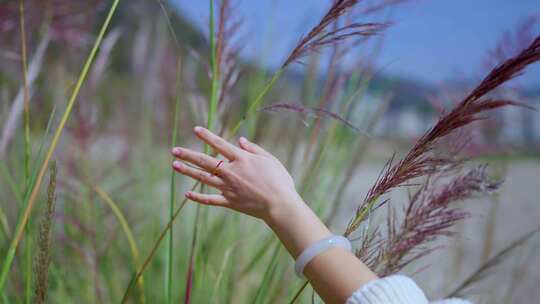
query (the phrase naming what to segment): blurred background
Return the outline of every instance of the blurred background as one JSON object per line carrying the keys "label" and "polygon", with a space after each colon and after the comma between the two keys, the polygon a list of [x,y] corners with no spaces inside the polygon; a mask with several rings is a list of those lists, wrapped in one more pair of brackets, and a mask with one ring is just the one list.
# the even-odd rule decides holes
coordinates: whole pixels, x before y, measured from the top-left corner
{"label": "blurred background", "polygon": [[[173,227],[172,245],[167,235],[150,261],[141,282],[127,301],[157,303],[288,303],[302,283],[292,272],[292,261],[262,222],[225,210],[182,204],[183,193],[194,185],[190,179],[171,176],[169,149],[173,144],[203,150],[190,131],[194,125],[207,125],[211,110],[212,68],[209,1],[121,0],[79,94],[53,157],[57,164],[56,203],[49,221],[52,227],[49,247],[41,247],[42,222],[47,220],[46,185],[41,190],[1,297],[9,303],[28,303],[40,285],[39,254],[45,251],[50,257],[46,303],[120,303],[134,273],[151,252],[170,218],[170,209],[182,208]],[[240,120],[240,133],[273,152],[290,170],[304,199],[338,233],[344,230],[359,204],[390,159],[402,157],[439,117],[469,93],[491,69],[529,45],[540,32],[540,6],[536,0],[504,1],[475,1],[394,0],[362,1],[353,12],[341,17],[340,22],[379,22],[389,26],[378,34],[315,51],[291,64],[252,113],[248,109],[275,72],[279,71],[291,50],[328,10],[333,1],[235,0],[215,2],[216,35],[220,42],[219,79],[213,130],[229,138]],[[24,206],[30,178],[39,168],[83,66],[113,1],[24,0],[24,31],[21,31],[21,1],[0,0],[0,216],[2,256],[6,254]],[[468,143],[461,153],[469,166],[486,163],[491,178],[505,181],[497,193],[457,203],[471,215],[454,227],[455,237],[436,239],[429,247],[439,249],[401,270],[416,279],[432,300],[445,296],[492,257],[538,227],[540,186],[540,113],[527,107],[510,107],[493,111],[455,136]],[[539,240],[537,235],[519,243],[464,295],[478,303],[529,303],[540,296]],[[540,108],[540,64],[536,64],[495,92],[496,96]],[[408,199],[408,190],[398,189],[386,194],[399,211]],[[311,304],[313,292],[308,286],[297,302]],[[448,139],[441,147],[449,151],[459,140]],[[385,226],[383,211],[371,222]],[[25,140],[25,124],[30,134]]]}

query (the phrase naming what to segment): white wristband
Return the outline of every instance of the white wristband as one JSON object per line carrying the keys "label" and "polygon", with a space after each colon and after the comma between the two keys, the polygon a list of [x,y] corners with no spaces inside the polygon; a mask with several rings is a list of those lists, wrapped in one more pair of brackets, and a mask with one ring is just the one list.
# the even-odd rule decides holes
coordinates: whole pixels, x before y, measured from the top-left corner
{"label": "white wristband", "polygon": [[349,240],[345,237],[336,235],[332,235],[332,236],[325,238],[314,243],[308,247],[300,254],[296,260],[295,265],[295,271],[299,277],[304,277],[303,272],[305,267],[313,258],[331,247],[336,246],[341,247],[351,252],[351,244]]}

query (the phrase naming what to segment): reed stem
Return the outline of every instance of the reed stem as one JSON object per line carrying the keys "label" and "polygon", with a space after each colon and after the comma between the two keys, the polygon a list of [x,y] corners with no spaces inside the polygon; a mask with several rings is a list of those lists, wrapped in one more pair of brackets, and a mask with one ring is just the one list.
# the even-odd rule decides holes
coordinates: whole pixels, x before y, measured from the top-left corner
{"label": "reed stem", "polygon": [[245,114],[237,123],[231,132],[230,137],[236,135],[240,128],[249,116],[253,114],[253,113],[260,104],[266,95],[275,84],[277,80],[281,77],[284,71],[284,67],[279,69],[273,75],[271,79],[265,86],[263,89],[255,99],[254,101],[250,103],[247,110]]}
{"label": "reed stem", "polygon": [[[214,4],[214,0],[209,0],[209,16],[210,14],[209,27],[210,53],[211,75],[211,90],[210,94],[208,112],[207,129],[213,131],[217,114],[218,90],[219,81],[217,56],[215,37],[215,27]],[[189,303],[191,298],[191,290],[193,287],[193,276],[194,262],[196,265],[198,256],[193,255],[196,251],[198,237],[197,236],[200,230],[204,231],[207,223],[208,215],[208,210],[206,209],[201,210],[201,205],[197,203],[196,210],[196,215],[192,236],[192,246],[190,250],[189,271],[186,286],[186,292],[185,303]],[[204,145],[204,154],[210,154],[211,152],[209,145]],[[206,187],[202,183],[201,188],[202,193],[206,192]],[[208,258],[204,252],[202,258],[206,260]],[[205,270],[203,267],[201,276],[204,276]],[[207,265],[203,262],[203,266]]]}
{"label": "reed stem", "polygon": [[[172,226],[169,232],[168,244],[167,271],[167,275],[166,294],[168,303],[172,303],[173,278],[174,258],[174,244],[173,231]],[[177,70],[176,79],[177,77],[175,108],[174,106],[173,126],[173,130],[171,136],[171,146],[174,147],[176,146],[177,134],[177,130],[179,111],[179,107],[180,97],[179,90],[181,74],[181,64],[179,59],[178,61],[177,66]],[[174,216],[174,211],[176,196],[175,177],[176,175],[174,170],[171,170],[170,186],[169,215],[169,221],[173,221],[172,220]]]}
{"label": "reed stem", "polygon": [[[24,136],[24,185],[29,186],[30,176],[30,161],[31,155],[30,132],[29,121],[30,123],[29,104],[29,94],[27,68],[27,53],[26,42],[25,19],[25,11],[24,0],[20,0],[19,3],[20,25],[22,70],[23,74],[23,114]],[[25,267],[24,271],[25,285],[24,299],[25,303],[30,303],[31,296],[32,254],[32,240],[30,236],[29,225],[27,225],[25,229],[25,248],[24,253]]]}

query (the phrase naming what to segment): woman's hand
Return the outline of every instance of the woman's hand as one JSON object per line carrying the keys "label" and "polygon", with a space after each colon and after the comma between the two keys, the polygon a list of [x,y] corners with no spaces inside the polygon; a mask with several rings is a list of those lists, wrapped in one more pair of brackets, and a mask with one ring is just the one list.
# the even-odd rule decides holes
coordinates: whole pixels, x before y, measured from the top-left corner
{"label": "woman's hand", "polygon": [[294,257],[310,244],[330,235],[328,229],[305,203],[297,192],[292,178],[278,159],[257,145],[244,138],[239,138],[239,146],[235,146],[222,138],[201,127],[195,127],[194,132],[202,141],[209,145],[217,152],[226,158],[223,161],[208,155],[185,148],[177,147],[172,149],[172,154],[179,159],[185,161],[173,161],[173,168],[180,173],[198,180],[218,190],[221,194],[205,194],[193,192],[186,192],[186,197],[201,204],[225,207],[262,219],[274,230]]}
{"label": "woman's hand", "polygon": [[[303,201],[295,189],[293,180],[281,163],[272,155],[257,145],[244,138],[240,138],[238,147],[205,129],[197,126],[194,133],[217,152],[225,157],[225,162],[208,155],[188,149],[177,147],[171,151],[174,156],[197,167],[190,166],[180,161],[173,162],[173,166],[176,171],[200,181],[220,191],[222,194],[204,194],[192,192],[186,192],[187,198],[203,204],[226,207],[263,219],[277,235],[294,258],[313,243],[331,235],[329,230]],[[367,267],[350,252],[339,247],[333,247],[313,258],[306,266],[304,273],[321,297],[328,303],[343,303],[358,287],[377,277]]]}
{"label": "woman's hand", "polygon": [[194,132],[198,137],[226,159],[220,160],[205,154],[181,147],[172,148],[172,154],[179,159],[196,166],[196,168],[180,161],[173,161],[173,168],[180,173],[198,180],[218,190],[222,194],[205,194],[193,192],[187,192],[186,197],[201,204],[220,206],[230,208],[267,221],[272,214],[278,214],[288,209],[287,204],[304,203],[296,191],[293,179],[277,158],[259,146],[250,142],[244,137],[240,138],[238,147],[230,143],[206,129],[201,127],[195,127]]}

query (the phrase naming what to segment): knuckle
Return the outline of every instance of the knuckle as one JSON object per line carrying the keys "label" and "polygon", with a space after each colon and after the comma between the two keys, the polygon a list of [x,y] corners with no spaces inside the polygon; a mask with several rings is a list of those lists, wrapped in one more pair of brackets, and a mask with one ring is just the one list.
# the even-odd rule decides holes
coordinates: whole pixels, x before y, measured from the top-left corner
{"label": "knuckle", "polygon": [[241,163],[245,162],[247,157],[246,156],[244,153],[237,153],[237,155],[235,157],[234,162],[237,163]]}
{"label": "knuckle", "polygon": [[244,151],[238,151],[237,156],[235,159],[236,160],[240,160],[240,162],[246,162],[250,160],[252,158],[253,154],[248,153]]}
{"label": "knuckle", "polygon": [[257,164],[257,163],[260,159],[261,158],[257,155],[251,155],[245,159],[244,163],[248,165],[253,165]]}
{"label": "knuckle", "polygon": [[228,168],[220,171],[220,178],[221,176],[224,180],[229,181],[234,180],[234,173],[230,170],[232,169]]}

